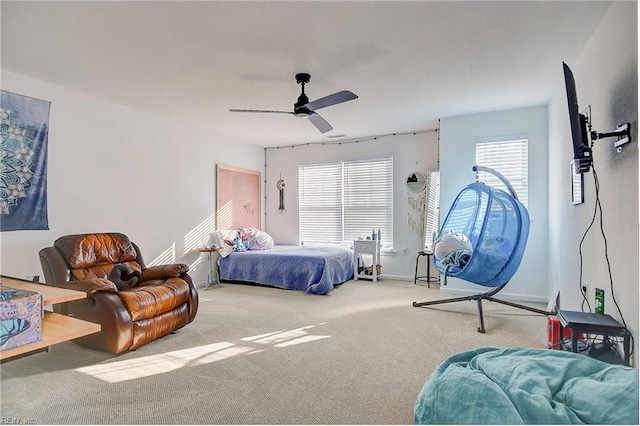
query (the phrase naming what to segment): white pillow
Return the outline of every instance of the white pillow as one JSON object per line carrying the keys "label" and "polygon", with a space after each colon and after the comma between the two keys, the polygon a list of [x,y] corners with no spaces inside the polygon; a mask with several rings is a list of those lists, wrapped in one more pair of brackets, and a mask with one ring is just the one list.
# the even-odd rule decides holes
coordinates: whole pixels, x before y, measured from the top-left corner
{"label": "white pillow", "polygon": [[464,268],[470,259],[473,252],[472,244],[468,237],[462,233],[447,232],[433,243],[433,252],[437,260],[444,265],[449,265],[456,266],[460,268]]}
{"label": "white pillow", "polygon": [[218,245],[220,249],[218,254],[223,258],[228,256],[229,253],[234,252],[231,246],[225,243],[225,240],[233,241],[235,239],[239,237],[239,232],[236,230],[217,230],[212,234],[212,242]]}
{"label": "white pillow", "polygon": [[273,238],[267,233],[263,231],[259,231],[255,238],[255,244],[256,248],[253,246],[250,247],[251,250],[265,250],[272,249],[275,244]]}

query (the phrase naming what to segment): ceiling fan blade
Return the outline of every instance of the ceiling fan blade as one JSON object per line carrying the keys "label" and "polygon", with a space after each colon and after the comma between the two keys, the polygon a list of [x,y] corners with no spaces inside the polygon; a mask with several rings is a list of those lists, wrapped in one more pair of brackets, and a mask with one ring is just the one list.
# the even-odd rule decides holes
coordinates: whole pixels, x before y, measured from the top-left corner
{"label": "ceiling fan blade", "polygon": [[348,101],[353,100],[358,98],[358,96],[352,92],[348,91],[340,91],[308,103],[304,106],[312,111],[330,106]]}
{"label": "ceiling fan blade", "polygon": [[333,127],[323,118],[318,114],[314,112],[311,112],[308,118],[321,133],[325,133],[333,129]]}
{"label": "ceiling fan blade", "polygon": [[278,113],[289,114],[293,114],[293,112],[286,111],[268,110],[261,110],[241,109],[229,109],[230,112],[238,112],[259,113]]}

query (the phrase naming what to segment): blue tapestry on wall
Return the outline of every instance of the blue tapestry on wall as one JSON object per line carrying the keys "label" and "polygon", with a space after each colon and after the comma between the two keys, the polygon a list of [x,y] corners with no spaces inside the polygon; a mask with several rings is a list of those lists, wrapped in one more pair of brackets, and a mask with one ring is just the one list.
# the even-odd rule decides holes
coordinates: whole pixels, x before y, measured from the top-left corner
{"label": "blue tapestry on wall", "polygon": [[33,230],[48,230],[47,201],[47,151],[50,102],[40,100],[0,90],[0,231]]}

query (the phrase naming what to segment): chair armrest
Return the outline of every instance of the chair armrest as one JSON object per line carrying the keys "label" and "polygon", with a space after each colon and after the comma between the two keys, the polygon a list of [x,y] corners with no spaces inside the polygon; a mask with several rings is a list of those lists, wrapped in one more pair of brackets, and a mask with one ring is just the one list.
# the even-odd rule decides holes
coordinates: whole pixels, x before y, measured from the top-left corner
{"label": "chair armrest", "polygon": [[46,284],[56,287],[79,291],[86,292],[88,296],[92,295],[100,291],[104,291],[108,292],[117,293],[118,289],[114,283],[106,279],[98,278],[92,278],[85,280],[77,281],[73,281],[67,282],[63,284]]}
{"label": "chair armrest", "polygon": [[152,280],[157,279],[165,279],[175,277],[179,277],[183,274],[188,272],[189,268],[186,264],[176,263],[177,264],[162,265],[158,265],[147,268],[142,271],[142,281]]}
{"label": "chair armrest", "polygon": [[40,250],[39,255],[42,268],[44,274],[45,282],[49,285],[55,285],[65,283],[70,280],[70,269],[62,253],[56,247],[47,247]]}

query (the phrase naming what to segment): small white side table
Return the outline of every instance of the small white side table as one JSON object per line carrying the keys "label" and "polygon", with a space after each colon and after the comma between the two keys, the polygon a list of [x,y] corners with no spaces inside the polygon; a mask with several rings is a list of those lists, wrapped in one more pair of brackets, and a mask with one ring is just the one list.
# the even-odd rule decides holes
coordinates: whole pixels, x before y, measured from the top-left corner
{"label": "small white side table", "polygon": [[219,275],[215,263],[215,259],[219,250],[218,248],[198,248],[197,250],[202,253],[208,253],[209,271],[207,277],[207,281],[205,285],[205,291],[212,285],[216,285],[221,286],[219,279]]}
{"label": "small white side table", "polygon": [[[359,278],[370,279],[374,282],[377,282],[378,277],[377,270],[377,265],[380,264],[380,240],[354,240],[354,280],[358,280]],[[372,255],[372,275],[358,274],[358,258],[360,254]]]}

